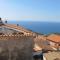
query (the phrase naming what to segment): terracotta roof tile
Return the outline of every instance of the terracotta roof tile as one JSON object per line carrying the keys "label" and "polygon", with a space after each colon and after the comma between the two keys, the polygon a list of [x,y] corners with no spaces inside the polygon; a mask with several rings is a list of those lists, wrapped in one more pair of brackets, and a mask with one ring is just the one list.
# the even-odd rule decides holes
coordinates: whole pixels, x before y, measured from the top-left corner
{"label": "terracotta roof tile", "polygon": [[50,35],[46,38],[49,40],[54,42],[58,42],[59,44],[60,40],[60,35]]}

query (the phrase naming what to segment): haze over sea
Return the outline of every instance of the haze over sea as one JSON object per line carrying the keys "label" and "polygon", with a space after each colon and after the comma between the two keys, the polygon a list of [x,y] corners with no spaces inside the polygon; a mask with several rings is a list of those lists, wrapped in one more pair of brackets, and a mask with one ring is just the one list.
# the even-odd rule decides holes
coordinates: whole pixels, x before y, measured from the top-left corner
{"label": "haze over sea", "polygon": [[32,21],[34,22],[30,21],[10,21],[7,23],[14,24],[19,24],[19,25],[24,27],[25,28],[26,28],[35,32],[46,34],[53,33],[60,33],[60,23],[58,22],[42,22]]}
{"label": "haze over sea", "polygon": [[[0,12],[0,16],[2,19],[3,20],[9,20],[10,22],[8,23],[12,23],[19,24],[22,26],[24,26],[24,27],[33,31],[46,34],[56,32],[60,33],[60,23],[56,23],[59,22],[60,22],[60,0],[0,0],[0,9],[1,7]],[[42,22],[36,22],[38,21],[44,21]],[[33,22],[28,22],[30,21],[35,21]],[[26,22],[21,22],[24,21]],[[18,19],[18,23],[17,21]]]}

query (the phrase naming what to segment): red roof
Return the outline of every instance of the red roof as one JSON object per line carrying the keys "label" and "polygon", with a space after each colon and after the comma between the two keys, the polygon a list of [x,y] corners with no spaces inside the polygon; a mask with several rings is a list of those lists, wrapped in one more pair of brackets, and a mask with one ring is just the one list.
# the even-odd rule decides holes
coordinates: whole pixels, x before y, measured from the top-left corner
{"label": "red roof", "polygon": [[53,35],[49,35],[47,38],[48,40],[59,43],[60,41],[60,35],[52,34]]}

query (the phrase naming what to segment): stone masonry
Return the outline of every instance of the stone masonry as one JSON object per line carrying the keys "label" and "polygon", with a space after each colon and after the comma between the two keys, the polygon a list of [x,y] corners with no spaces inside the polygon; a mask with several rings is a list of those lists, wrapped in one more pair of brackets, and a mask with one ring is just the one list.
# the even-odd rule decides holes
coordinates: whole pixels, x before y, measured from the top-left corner
{"label": "stone masonry", "polygon": [[13,36],[6,35],[8,36],[4,35],[0,35],[0,60],[32,60],[33,59],[32,55],[33,43],[33,37],[32,36],[28,36],[22,35],[24,36],[16,35],[11,35]]}

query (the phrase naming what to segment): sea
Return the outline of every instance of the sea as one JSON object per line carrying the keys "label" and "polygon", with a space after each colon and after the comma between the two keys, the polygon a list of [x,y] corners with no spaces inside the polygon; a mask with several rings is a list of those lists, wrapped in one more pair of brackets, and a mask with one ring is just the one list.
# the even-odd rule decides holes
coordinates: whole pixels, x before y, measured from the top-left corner
{"label": "sea", "polygon": [[56,33],[60,33],[60,23],[58,22],[46,22],[34,21],[8,21],[9,24],[19,24],[21,26],[34,32],[45,34]]}

